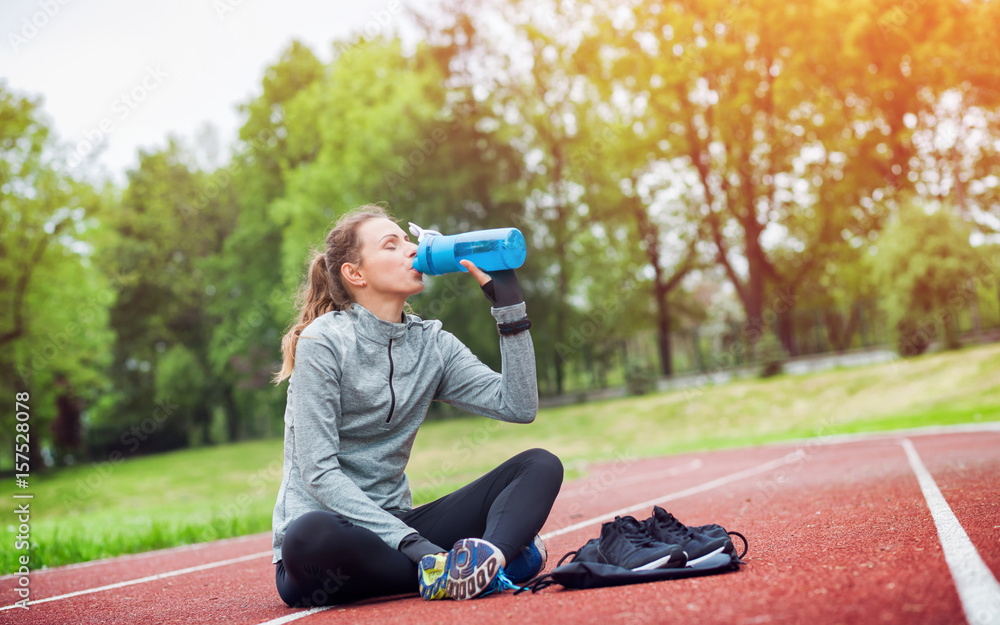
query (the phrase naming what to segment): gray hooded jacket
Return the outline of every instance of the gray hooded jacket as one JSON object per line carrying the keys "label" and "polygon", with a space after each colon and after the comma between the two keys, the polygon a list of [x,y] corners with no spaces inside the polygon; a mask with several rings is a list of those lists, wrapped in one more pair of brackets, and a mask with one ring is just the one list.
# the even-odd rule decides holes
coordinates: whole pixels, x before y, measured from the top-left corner
{"label": "gray hooded jacket", "polygon": [[[402,323],[386,322],[356,303],[349,310],[330,312],[317,318],[304,329],[295,348],[295,370],[289,381],[285,411],[283,476],[272,518],[274,562],[281,560],[281,547],[287,526],[299,516],[312,510],[330,510],[342,515],[356,525],[372,530],[393,548],[415,531],[397,517],[413,508],[409,484],[404,470],[418,429],[432,400],[439,400],[471,412],[509,422],[530,423],[538,409],[537,381],[532,341],[529,332],[500,337],[502,375],[492,371],[438,321],[405,314]],[[510,323],[526,317],[524,302],[490,310],[498,323]]]}

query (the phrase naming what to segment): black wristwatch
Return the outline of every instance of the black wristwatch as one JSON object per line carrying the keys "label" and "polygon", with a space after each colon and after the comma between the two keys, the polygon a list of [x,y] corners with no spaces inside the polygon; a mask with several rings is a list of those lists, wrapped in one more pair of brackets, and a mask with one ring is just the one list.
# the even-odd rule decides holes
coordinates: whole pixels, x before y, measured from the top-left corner
{"label": "black wristwatch", "polygon": [[515,335],[527,330],[531,327],[531,320],[527,317],[521,318],[523,319],[508,323],[500,323],[497,325],[500,336],[510,336]]}

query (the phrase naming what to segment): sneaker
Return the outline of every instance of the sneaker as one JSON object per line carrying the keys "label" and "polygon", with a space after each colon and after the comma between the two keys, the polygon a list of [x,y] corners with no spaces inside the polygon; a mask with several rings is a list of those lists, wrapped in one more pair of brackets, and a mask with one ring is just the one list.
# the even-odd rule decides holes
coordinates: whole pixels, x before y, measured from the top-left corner
{"label": "sneaker", "polygon": [[531,543],[522,549],[505,567],[504,572],[511,582],[517,584],[530,580],[539,574],[546,564],[547,558],[547,552],[544,544],[540,536],[536,535]]}
{"label": "sneaker", "polygon": [[446,590],[448,597],[459,600],[470,599],[502,589],[503,581],[494,584],[495,580],[502,571],[500,564],[500,552],[495,546],[484,540],[476,538],[468,538],[457,541],[448,555]]}
{"label": "sneaker", "polygon": [[450,554],[444,553],[423,556],[418,565],[418,583],[420,595],[426,600],[435,600],[448,598],[446,590],[447,575],[445,573],[448,566]]}
{"label": "sneaker", "polygon": [[729,535],[726,529],[717,524],[707,524],[709,525],[695,526],[689,526],[690,529],[697,534],[699,533],[717,538],[728,538]]}
{"label": "sneaker", "polygon": [[672,515],[658,506],[654,506],[652,516],[643,522],[647,532],[657,540],[668,543],[681,545],[687,555],[687,565],[696,564],[711,556],[724,551],[728,547],[732,548],[732,544],[728,537],[722,539],[712,530],[705,532],[696,531],[683,524]]}
{"label": "sneaker", "polygon": [[646,570],[660,568],[679,568],[685,566],[687,559],[682,547],[663,543],[653,538],[642,524],[632,516],[616,517],[614,521],[603,524],[599,543],[599,553],[601,562],[616,565],[632,570]]}
{"label": "sneaker", "polygon": [[505,572],[505,568],[500,568],[496,576],[490,584],[477,596],[482,597],[497,592],[502,592],[506,590],[518,590],[523,588],[521,586],[513,582]]}

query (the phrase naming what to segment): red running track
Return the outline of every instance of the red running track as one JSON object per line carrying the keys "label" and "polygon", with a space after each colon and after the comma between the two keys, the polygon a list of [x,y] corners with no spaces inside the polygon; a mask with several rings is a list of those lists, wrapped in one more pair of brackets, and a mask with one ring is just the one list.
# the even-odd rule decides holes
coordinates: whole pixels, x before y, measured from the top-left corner
{"label": "red running track", "polygon": [[[860,437],[834,437],[788,444],[645,459],[625,459],[591,467],[586,478],[565,484],[544,530],[552,567],[561,555],[599,534],[600,522],[627,513],[645,519],[655,502],[691,526],[716,522],[747,535],[751,548],[740,571],[724,575],[576,592],[554,586],[534,594],[492,596],[469,602],[424,602],[415,595],[310,611],[287,608],[275,593],[269,533],[31,573],[30,609],[8,607],[17,600],[15,576],[0,578],[0,623],[58,624],[171,623],[297,624],[356,623],[398,624],[456,622],[472,617],[484,623],[698,623],[704,625],[775,623],[1000,623],[1000,497],[1000,423],[969,428],[933,429]],[[907,450],[907,441],[941,498],[936,505]],[[963,537],[936,528],[936,518],[952,513]]]}

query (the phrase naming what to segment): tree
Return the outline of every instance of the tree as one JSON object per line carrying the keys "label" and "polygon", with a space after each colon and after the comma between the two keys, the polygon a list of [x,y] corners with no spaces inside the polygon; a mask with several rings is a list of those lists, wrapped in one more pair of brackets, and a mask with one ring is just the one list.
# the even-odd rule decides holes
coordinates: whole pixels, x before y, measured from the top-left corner
{"label": "tree", "polygon": [[283,233],[280,224],[272,217],[270,205],[285,193],[285,173],[316,156],[308,151],[289,154],[286,108],[291,100],[324,75],[324,66],[307,47],[294,40],[263,76],[261,93],[241,107],[245,120],[229,163],[210,177],[230,192],[197,198],[208,208],[220,202],[232,202],[235,206],[222,209],[236,212],[236,221],[220,252],[206,269],[212,295],[208,301],[209,312],[220,321],[213,329],[209,348],[211,373],[220,381],[230,440],[280,432],[280,421],[286,393],[271,383],[271,376],[280,364],[282,335],[291,318],[293,289],[285,284],[281,260]]}
{"label": "tree", "polygon": [[[879,17],[899,7],[890,1],[868,8],[819,0],[794,5],[721,1],[694,3],[599,3],[593,29],[580,47],[584,66],[596,80],[607,82],[606,95],[620,94],[640,116],[642,128],[657,141],[647,148],[661,161],[684,160],[697,181],[702,205],[698,215],[715,247],[715,257],[737,292],[748,320],[743,332],[753,342],[763,333],[768,312],[785,313],[808,278],[851,236],[848,226],[860,215],[870,215],[880,199],[906,190],[913,185],[908,175],[913,151],[906,115],[922,112],[953,81],[962,45],[965,10],[949,2],[920,2],[908,18],[908,34],[902,40],[886,36]],[[844,24],[846,28],[815,28],[822,23]]]}
{"label": "tree", "polygon": [[942,337],[947,350],[960,347],[955,331],[956,317],[965,301],[960,297],[964,286],[975,277],[979,256],[969,242],[971,227],[956,216],[954,208],[944,205],[933,206],[931,213],[919,202],[904,204],[897,217],[877,241],[877,254],[873,259],[875,273],[889,304],[890,318],[897,331],[899,352],[903,357],[922,354],[936,337]]}
{"label": "tree", "polygon": [[[120,395],[100,416],[109,439],[103,442],[115,446],[116,433],[149,419],[164,402],[180,406],[159,424],[159,436],[145,444],[143,451],[168,449],[196,442],[211,443],[212,420],[217,408],[223,404],[224,385],[212,373],[209,351],[210,339],[219,320],[208,311],[213,291],[206,275],[211,258],[219,252],[235,221],[234,203],[230,200],[199,204],[199,199],[210,189],[218,189],[219,195],[232,192],[192,165],[193,157],[172,139],[164,150],[140,153],[139,166],[128,173],[128,184],[115,211],[106,216],[103,224],[110,232],[97,257],[108,274],[125,276],[111,311],[111,324],[117,335],[111,372]],[[200,370],[205,377],[193,384],[190,374]]]}
{"label": "tree", "polygon": [[[52,137],[39,100],[12,93],[0,82],[0,298],[0,386],[9,398],[16,392],[30,392],[32,469],[42,469],[40,451],[55,442],[54,459],[75,451],[83,407],[95,400],[104,381],[104,370],[110,338],[107,328],[107,308],[113,298],[108,283],[91,262],[95,227],[94,216],[100,213],[105,200],[89,185],[69,176],[58,142]],[[6,413],[0,420],[12,432],[13,413]],[[48,428],[59,416],[55,433]]]}

